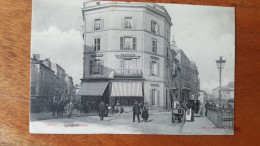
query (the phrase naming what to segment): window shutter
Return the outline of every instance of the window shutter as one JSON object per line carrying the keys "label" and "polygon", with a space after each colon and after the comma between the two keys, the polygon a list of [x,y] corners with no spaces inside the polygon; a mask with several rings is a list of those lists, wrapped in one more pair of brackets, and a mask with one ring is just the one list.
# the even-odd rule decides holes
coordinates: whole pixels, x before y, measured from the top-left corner
{"label": "window shutter", "polygon": [[97,44],[97,39],[94,39],[94,51],[98,51],[96,50],[97,48],[96,49]]}
{"label": "window shutter", "polygon": [[101,38],[99,38],[97,39],[97,43],[98,45],[97,50],[100,51],[101,47]]}
{"label": "window shutter", "polygon": [[120,50],[123,50],[124,46],[123,42],[124,40],[124,38],[122,37],[120,37]]}
{"label": "window shutter", "polygon": [[93,60],[89,60],[89,74],[91,75],[93,72]]}
{"label": "window shutter", "polygon": [[101,60],[100,63],[100,74],[103,75],[104,73],[104,60]]}
{"label": "window shutter", "polygon": [[160,90],[158,90],[157,93],[157,104],[159,107],[160,103]]}
{"label": "window shutter", "polygon": [[160,76],[160,63],[157,63],[157,75]]}
{"label": "window shutter", "polygon": [[104,19],[101,19],[101,30],[104,30]]}
{"label": "window shutter", "polygon": [[157,24],[157,32],[156,33],[160,35],[160,26],[158,22]]}
{"label": "window shutter", "polygon": [[152,65],[152,61],[150,61],[150,75],[152,75],[152,71],[153,69]]}
{"label": "window shutter", "polygon": [[153,90],[151,88],[150,93],[150,105],[153,105]]}
{"label": "window shutter", "polygon": [[133,50],[136,50],[136,37],[133,37]]}

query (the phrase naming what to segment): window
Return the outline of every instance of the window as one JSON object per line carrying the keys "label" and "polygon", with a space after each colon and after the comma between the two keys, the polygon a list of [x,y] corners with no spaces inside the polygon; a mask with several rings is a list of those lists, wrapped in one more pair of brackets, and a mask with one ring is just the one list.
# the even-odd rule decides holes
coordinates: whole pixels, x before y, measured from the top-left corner
{"label": "window", "polygon": [[152,89],[151,96],[151,104],[154,105],[155,105],[155,99],[156,93],[156,89]]}
{"label": "window", "polygon": [[157,53],[157,41],[156,40],[152,40],[152,51],[153,53]]}
{"label": "window", "polygon": [[95,38],[94,41],[94,51],[100,51],[100,38]]}
{"label": "window", "polygon": [[151,21],[151,32],[156,33],[156,31],[157,23],[155,21]]}
{"label": "window", "polygon": [[169,35],[170,37],[169,33],[169,30],[166,30],[166,39],[169,40]]}
{"label": "window", "polygon": [[94,30],[101,30],[101,19],[95,19],[94,22]]}
{"label": "window", "polygon": [[151,92],[151,98],[150,102],[151,100],[151,105],[158,105],[159,107],[160,103],[160,91],[155,89],[152,89]]}
{"label": "window", "polygon": [[137,45],[136,42],[136,37],[120,37],[120,50],[136,50]]}
{"label": "window", "polygon": [[129,70],[136,69],[136,60],[130,59],[124,59],[123,62],[123,69],[125,70]]}
{"label": "window", "polygon": [[124,22],[124,28],[127,29],[132,29],[133,25],[132,21],[132,17],[125,17]]}
{"label": "window", "polygon": [[103,61],[99,59],[95,60],[91,60],[90,59],[89,74],[93,75],[91,74],[103,74]]}
{"label": "window", "polygon": [[153,76],[159,76],[160,74],[160,64],[155,61],[151,61],[150,64],[150,75]]}

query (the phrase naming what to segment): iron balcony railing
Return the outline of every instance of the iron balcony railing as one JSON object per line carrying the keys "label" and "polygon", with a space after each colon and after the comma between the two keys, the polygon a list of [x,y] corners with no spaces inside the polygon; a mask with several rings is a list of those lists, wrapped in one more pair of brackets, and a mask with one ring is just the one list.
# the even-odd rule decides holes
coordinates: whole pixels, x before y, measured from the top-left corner
{"label": "iron balcony railing", "polygon": [[142,70],[140,69],[120,69],[118,70],[114,70],[114,77],[117,78],[142,78]]}

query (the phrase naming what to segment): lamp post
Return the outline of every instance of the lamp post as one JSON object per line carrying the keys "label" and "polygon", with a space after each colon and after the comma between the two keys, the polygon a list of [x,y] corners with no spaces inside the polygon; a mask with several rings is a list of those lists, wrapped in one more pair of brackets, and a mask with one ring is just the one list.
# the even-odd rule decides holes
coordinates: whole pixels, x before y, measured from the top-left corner
{"label": "lamp post", "polygon": [[224,67],[226,60],[223,60],[222,57],[222,55],[219,60],[216,60],[217,66],[217,67],[219,70],[219,76],[220,74],[219,83],[220,83],[219,86],[219,105],[220,107],[222,103],[221,100],[221,74],[222,70]]}

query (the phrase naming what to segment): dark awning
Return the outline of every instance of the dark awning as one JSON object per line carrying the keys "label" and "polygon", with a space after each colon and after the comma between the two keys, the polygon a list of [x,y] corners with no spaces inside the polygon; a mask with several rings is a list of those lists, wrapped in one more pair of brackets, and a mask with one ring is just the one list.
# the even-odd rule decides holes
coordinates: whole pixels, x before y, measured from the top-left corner
{"label": "dark awning", "polygon": [[142,82],[112,82],[112,91],[111,96],[116,97],[143,97],[142,88]]}
{"label": "dark awning", "polygon": [[84,84],[83,82],[80,88],[76,94],[76,95],[87,96],[102,96],[108,84],[108,82],[85,82]]}

